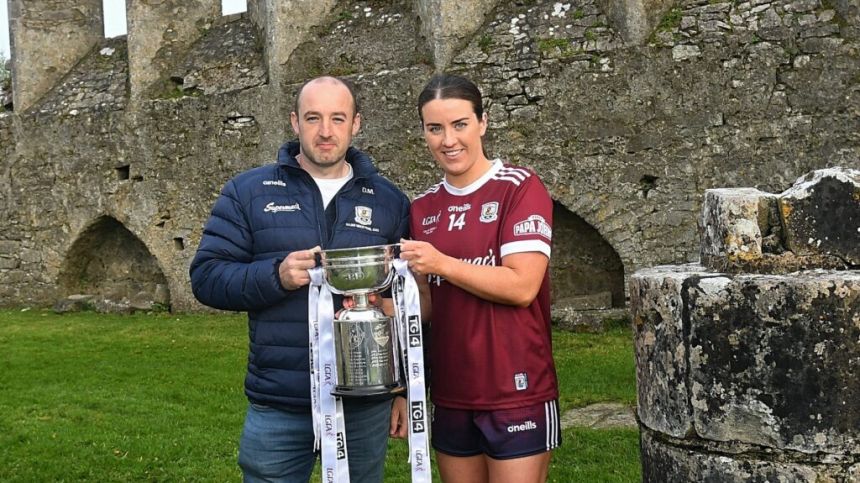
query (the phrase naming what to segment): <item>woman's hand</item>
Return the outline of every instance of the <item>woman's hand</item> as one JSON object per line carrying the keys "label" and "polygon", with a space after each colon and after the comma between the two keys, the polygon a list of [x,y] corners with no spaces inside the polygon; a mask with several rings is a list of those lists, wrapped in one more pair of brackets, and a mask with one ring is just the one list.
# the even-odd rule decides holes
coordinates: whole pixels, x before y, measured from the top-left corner
{"label": "woman's hand", "polygon": [[440,252],[430,243],[422,241],[408,240],[401,239],[401,244],[400,257],[408,262],[409,269],[417,275],[426,275],[431,274],[444,276],[444,271],[447,263],[450,258]]}

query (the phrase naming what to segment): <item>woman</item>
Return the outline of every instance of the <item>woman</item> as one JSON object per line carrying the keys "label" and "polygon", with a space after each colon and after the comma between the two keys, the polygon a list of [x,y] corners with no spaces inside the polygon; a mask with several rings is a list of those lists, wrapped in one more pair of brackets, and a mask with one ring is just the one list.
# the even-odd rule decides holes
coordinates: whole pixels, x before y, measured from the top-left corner
{"label": "woman", "polygon": [[415,240],[402,242],[401,256],[418,276],[431,300],[431,399],[434,404],[432,439],[441,475],[445,482],[545,482],[552,450],[560,444],[558,389],[551,344],[548,264],[551,245],[552,201],[535,172],[490,160],[484,154],[482,139],[488,124],[479,89],[466,78],[440,74],[431,79],[418,98],[418,110],[427,147],[444,172],[444,179],[414,200],[411,210],[411,233]]}

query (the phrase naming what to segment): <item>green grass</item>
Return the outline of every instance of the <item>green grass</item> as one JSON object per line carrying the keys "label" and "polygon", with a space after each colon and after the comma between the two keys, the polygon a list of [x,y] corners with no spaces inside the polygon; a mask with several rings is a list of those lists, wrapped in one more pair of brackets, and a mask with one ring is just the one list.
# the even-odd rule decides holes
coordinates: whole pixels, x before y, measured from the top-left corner
{"label": "green grass", "polygon": [[[237,447],[246,405],[242,387],[247,356],[247,326],[243,316],[152,314],[148,315],[114,316],[85,313],[57,315],[47,311],[0,311],[0,482],[84,481],[241,481],[236,463]],[[633,404],[636,398],[631,338],[628,330],[617,329],[601,335],[556,332],[554,340],[564,410],[602,400]],[[554,454],[549,480],[561,482],[639,482],[638,433],[634,430],[594,430],[575,428],[565,430],[563,446]],[[409,482],[406,442],[392,440],[386,467],[386,482]]]}

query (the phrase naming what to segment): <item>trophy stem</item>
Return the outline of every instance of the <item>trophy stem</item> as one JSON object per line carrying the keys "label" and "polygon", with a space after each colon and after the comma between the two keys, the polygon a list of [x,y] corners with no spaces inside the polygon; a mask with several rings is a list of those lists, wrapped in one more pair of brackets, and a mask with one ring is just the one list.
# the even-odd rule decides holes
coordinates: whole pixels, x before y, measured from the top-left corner
{"label": "trophy stem", "polygon": [[358,293],[354,295],[355,307],[358,308],[365,308],[369,306],[368,294],[364,293]]}

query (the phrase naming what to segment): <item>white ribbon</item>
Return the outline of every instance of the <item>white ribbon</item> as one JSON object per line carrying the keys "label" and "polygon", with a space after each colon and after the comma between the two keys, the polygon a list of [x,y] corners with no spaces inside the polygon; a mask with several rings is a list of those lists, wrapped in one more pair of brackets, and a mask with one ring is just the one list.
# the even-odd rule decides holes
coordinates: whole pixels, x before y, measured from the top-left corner
{"label": "white ribbon", "polygon": [[333,323],[334,315],[332,295],[324,280],[323,268],[317,267],[310,270],[311,284],[309,292],[309,354],[311,362],[311,397],[315,438],[314,447],[318,449],[321,441],[321,477],[323,482],[349,483],[348,461],[342,403],[339,399],[331,394],[335,387],[337,379]]}
{"label": "white ribbon", "polygon": [[409,440],[412,481],[420,483],[431,482],[429,443],[429,432],[424,372],[423,347],[423,340],[418,287],[406,261],[398,258],[392,261],[397,274],[393,283],[393,293],[395,305],[396,330],[401,349],[400,353],[406,373],[408,394],[407,407],[409,419]]}

